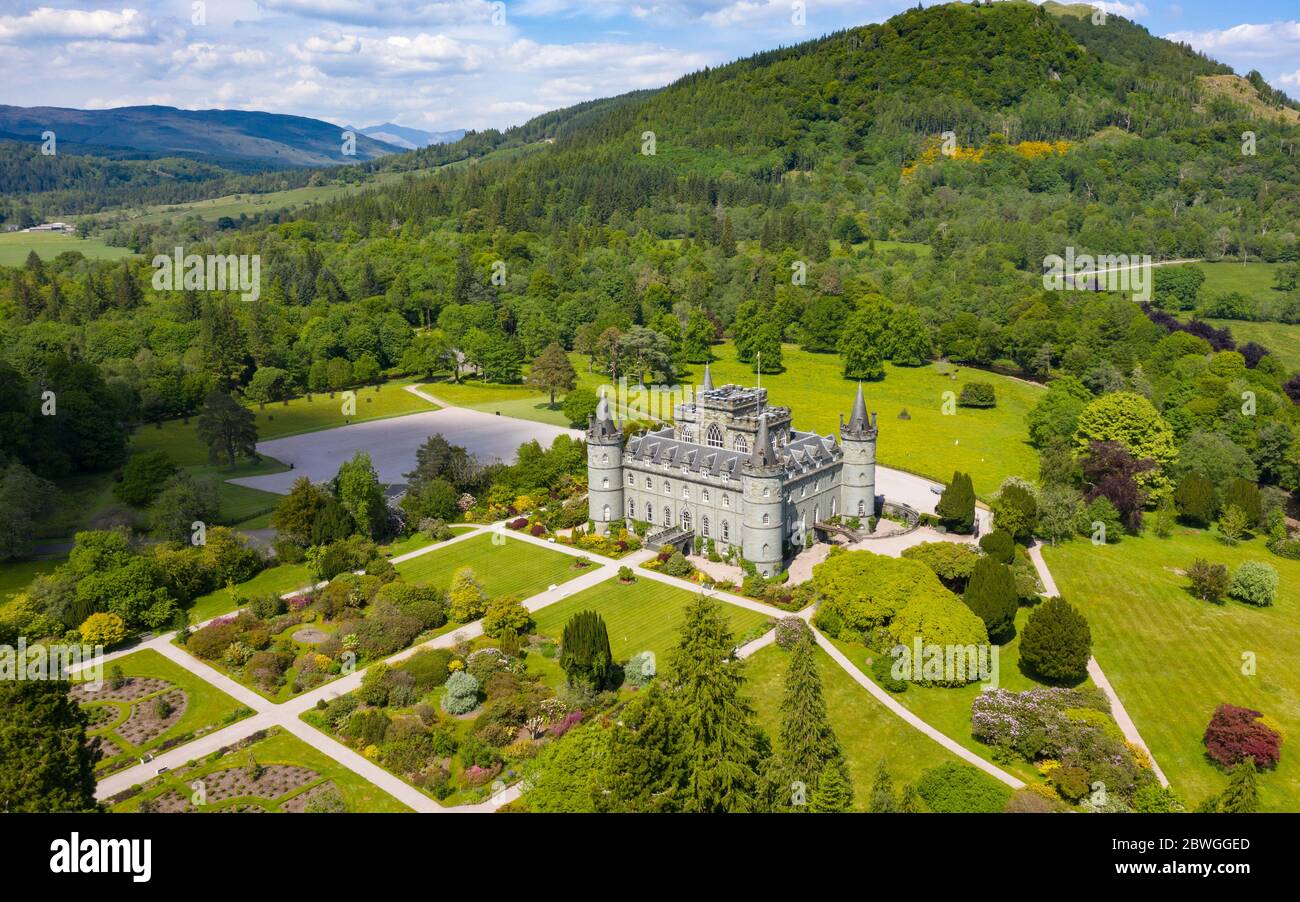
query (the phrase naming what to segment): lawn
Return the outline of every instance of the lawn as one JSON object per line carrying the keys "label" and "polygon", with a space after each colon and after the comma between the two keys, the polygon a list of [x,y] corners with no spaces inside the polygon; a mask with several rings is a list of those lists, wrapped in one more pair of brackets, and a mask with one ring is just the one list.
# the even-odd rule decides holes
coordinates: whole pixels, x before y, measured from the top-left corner
{"label": "lawn", "polygon": [[1205,273],[1206,277],[1198,292],[1199,299],[1203,302],[1217,295],[1238,292],[1247,297],[1257,300],[1276,300],[1283,294],[1272,289],[1275,273],[1281,264],[1254,262],[1201,262],[1193,265]]}
{"label": "lawn", "polygon": [[[956,367],[956,378],[944,374],[934,365],[908,369],[885,364],[885,379],[864,385],[869,410],[879,414],[878,462],[946,482],[956,469],[971,473],[977,494],[988,499],[1007,476],[1037,477],[1038,455],[1028,443],[1025,415],[1037,402],[1043,389],[1037,385],[998,374]],[[812,354],[790,344],[783,346],[784,372],[761,377],[772,404],[792,407],[795,428],[838,435],[839,414],[850,412],[855,384],[843,378],[839,354]],[[560,411],[547,409],[545,396],[526,386],[466,382],[458,386],[444,382],[429,386],[429,392],[451,404],[558,425],[568,425]],[[953,415],[944,415],[945,392],[957,394],[968,381],[985,381],[995,386],[997,408],[986,410],[956,408]],[[757,381],[751,365],[739,363],[729,341],[714,347],[718,359],[711,364],[715,386],[728,382],[751,385]],[[610,389],[612,402],[618,399],[604,374],[589,372],[586,356],[574,353],[569,356],[578,374],[578,385],[598,391],[603,384]],[[700,384],[704,367],[696,365],[681,376],[682,382]],[[905,409],[909,419],[897,418]]]}
{"label": "lawn", "polygon": [[[330,783],[337,789],[349,812],[383,813],[411,811],[408,807],[341,764],[289,733],[275,727],[266,738],[215,759],[211,755],[191,767],[179,768],[150,783],[143,792],[114,806],[114,812],[135,812],[143,801],[174,793],[187,800],[195,793],[192,784],[201,779],[209,795],[207,804],[200,807],[201,812],[217,812],[237,806],[252,806],[271,812],[281,812],[290,800],[323,784]],[[310,769],[315,775],[287,792],[273,798],[248,795],[221,799],[213,799],[218,782],[213,776],[219,772],[247,766],[252,758],[263,768],[275,765],[288,765]]]}
{"label": "lawn", "polygon": [[[1037,452],[1028,444],[1025,416],[1043,392],[1039,386],[996,374],[959,367],[957,379],[944,375],[933,365],[906,369],[886,363],[884,380],[863,385],[868,409],[879,416],[878,463],[946,482],[956,469],[971,473],[977,494],[987,499],[1007,476],[1037,477]],[[839,355],[807,353],[792,345],[783,346],[784,373],[761,377],[772,404],[792,407],[794,428],[838,435],[839,415],[850,412],[855,384],[843,378]],[[958,393],[963,384],[974,380],[994,384],[998,407],[987,410],[957,408],[954,415],[943,414],[944,392]],[[752,386],[757,381],[750,365],[738,362],[730,342],[714,348],[719,358],[710,366],[715,386],[728,381]],[[703,366],[695,366],[687,381],[701,381]],[[897,418],[904,409],[911,419]]]}
{"label": "lawn", "polygon": [[[429,393],[455,406],[565,427],[571,426],[558,405],[562,399],[558,399],[556,408],[549,407],[549,397],[526,385],[513,385],[465,381],[458,384],[449,382],[431,384],[425,387]],[[581,366],[584,371],[587,366],[584,361]],[[575,360],[575,370],[580,364]]]}
{"label": "lawn", "polygon": [[[896,790],[917,779],[924,770],[946,763],[959,761],[957,757],[903,721],[875,700],[823,651],[819,648],[816,653],[829,718],[845,755],[855,792],[855,808],[866,810],[878,763],[883,760],[893,777]],[[777,645],[770,645],[754,653],[746,662],[747,693],[756,710],[760,722],[774,744],[779,744],[781,725],[780,707],[789,655]]]}
{"label": "lawn", "polygon": [[309,573],[305,563],[293,564],[282,564],[265,569],[248,581],[235,585],[233,589],[222,587],[197,598],[188,610],[193,625],[233,611],[238,607],[237,599],[250,599],[256,596],[273,593],[279,595],[312,585],[314,581]]}
{"label": "lawn", "polygon": [[64,234],[18,232],[0,234],[0,266],[21,266],[33,249],[42,260],[52,260],[60,254],[69,251],[76,251],[93,260],[116,260],[132,256],[132,250],[124,247],[110,247],[100,238],[79,238]]}
{"label": "lawn", "polygon": [[[1271,555],[1259,538],[1230,548],[1205,532],[1180,527],[1172,538],[1126,537],[1118,544],[1098,547],[1080,540],[1044,550],[1044,556],[1064,597],[1080,608],[1090,621],[1095,655],[1177,793],[1191,806],[1223,788],[1226,777],[1205,758],[1201,736],[1216,706],[1223,701],[1252,708],[1277,719],[1289,743],[1300,734],[1300,672],[1295,668],[1300,641],[1300,563]],[[1258,609],[1232,600],[1219,606],[1193,598],[1181,572],[1198,557],[1234,568],[1245,560],[1266,561],[1277,569],[1281,581],[1276,605]],[[1279,769],[1260,777],[1261,798],[1266,810],[1300,812],[1300,766],[1295,749],[1284,745]],[[1243,675],[1243,657],[1254,656],[1257,672]]]}
{"label": "lawn", "polygon": [[1300,324],[1213,319],[1208,321],[1217,328],[1229,328],[1238,345],[1253,341],[1269,349],[1270,353],[1290,372],[1300,371]]}
{"label": "lawn", "polygon": [[[559,640],[570,617],[583,610],[594,610],[602,616],[608,628],[611,650],[616,660],[623,661],[642,651],[653,652],[661,672],[667,664],[669,653],[677,644],[686,606],[696,597],[694,593],[647,577],[640,577],[633,583],[625,585],[615,579],[608,580],[540,610],[535,615],[535,633]],[[764,614],[723,602],[718,602],[737,643],[765,625],[768,619]]]}
{"label": "lawn", "polygon": [[87,709],[108,708],[108,719],[90,728],[90,734],[103,737],[116,747],[107,749],[96,767],[101,773],[114,771],[135,763],[142,754],[166,744],[168,748],[180,744],[176,740],[183,737],[185,742],[252,714],[231,697],[156,651],[145,649],[110,662],[103,675],[106,690],[115,667],[120,667],[124,676],[162,680],[186,693],[186,705],[180,717],[165,730],[135,744],[122,736],[121,728],[135,709],[145,710],[157,697],[170,691],[170,687],[160,685],[147,694],[127,701],[106,701],[89,704]]}
{"label": "lawn", "polygon": [[462,566],[469,566],[489,596],[512,595],[524,599],[557,584],[579,576],[583,571],[574,566],[575,557],[506,535],[503,545],[494,544],[494,538],[499,542],[503,534],[496,533],[476,536],[394,565],[405,581],[417,584],[430,584],[445,590],[450,584],[454,572]]}
{"label": "lawn", "polygon": [[[909,684],[906,691],[893,695],[902,705],[955,741],[989,761],[993,760],[991,748],[971,736],[971,706],[985,684],[975,682],[962,687],[931,687]],[[1019,637],[1032,609],[1022,606],[1017,615],[1017,635],[1000,647],[995,686],[1017,692],[1040,687],[1040,683],[1023,673],[1019,666]],[[831,640],[869,679],[872,673],[867,660],[875,655],[860,643]],[[1041,782],[1041,775],[1032,764],[1018,759],[998,766],[1028,782]]]}

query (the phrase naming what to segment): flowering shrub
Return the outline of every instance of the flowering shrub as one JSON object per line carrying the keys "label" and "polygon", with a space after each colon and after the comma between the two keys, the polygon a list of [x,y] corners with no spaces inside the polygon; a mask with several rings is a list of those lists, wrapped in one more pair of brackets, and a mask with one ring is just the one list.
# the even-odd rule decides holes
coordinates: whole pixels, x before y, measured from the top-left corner
{"label": "flowering shrub", "polygon": [[466,769],[462,774],[462,778],[468,786],[475,787],[484,785],[493,779],[500,772],[500,764],[495,764],[490,767],[485,768],[478,765],[474,765]]}
{"label": "flowering shrub", "polygon": [[312,603],[313,600],[310,595],[300,594],[291,597],[288,601],[288,608],[292,611],[300,611]]}
{"label": "flowering shrub", "polygon": [[1281,734],[1263,722],[1261,712],[1225,703],[1218,706],[1204,734],[1204,740],[1209,756],[1217,763],[1224,767],[1232,767],[1248,757],[1254,758],[1256,768],[1274,768],[1280,759]]}
{"label": "flowering shrub", "polygon": [[583,712],[579,709],[569,713],[558,723],[553,725],[548,731],[549,735],[554,738],[558,738],[562,736],[579,723],[582,721]]}
{"label": "flowering shrub", "polygon": [[807,624],[800,618],[791,616],[782,618],[776,622],[775,639],[780,647],[789,650],[809,632]]}
{"label": "flowering shrub", "polygon": [[530,534],[535,537],[540,537],[546,534],[546,527],[540,523],[535,523],[529,530]]}
{"label": "flowering shrub", "polygon": [[516,530],[520,530],[529,524],[526,517],[520,517],[506,523],[509,529]]}

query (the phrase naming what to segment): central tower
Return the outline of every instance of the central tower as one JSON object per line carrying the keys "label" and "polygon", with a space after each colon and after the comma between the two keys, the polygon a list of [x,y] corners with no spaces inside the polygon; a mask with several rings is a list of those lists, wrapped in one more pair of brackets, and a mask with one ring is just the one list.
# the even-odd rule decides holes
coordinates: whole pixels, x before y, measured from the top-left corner
{"label": "central tower", "polygon": [[610,522],[624,518],[623,483],[623,432],[613,421],[608,401],[602,392],[595,414],[590,418],[586,438],[588,462],[588,483],[589,517],[594,521],[598,534],[608,534]]}
{"label": "central tower", "polygon": [[784,511],[783,469],[771,443],[765,410],[758,413],[757,435],[753,451],[741,467],[743,502],[742,554],[765,577],[773,576],[780,572],[783,563]]}

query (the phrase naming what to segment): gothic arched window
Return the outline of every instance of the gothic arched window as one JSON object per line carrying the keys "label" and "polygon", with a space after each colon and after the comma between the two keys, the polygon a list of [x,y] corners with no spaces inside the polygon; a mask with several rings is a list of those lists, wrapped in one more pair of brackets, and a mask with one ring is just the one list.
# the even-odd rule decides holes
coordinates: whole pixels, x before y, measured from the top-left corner
{"label": "gothic arched window", "polygon": [[710,425],[707,431],[707,445],[710,447],[722,448],[724,445],[722,432],[716,424]]}
{"label": "gothic arched window", "polygon": [[737,434],[733,440],[733,450],[743,453],[748,453],[748,448],[747,443],[743,435]]}

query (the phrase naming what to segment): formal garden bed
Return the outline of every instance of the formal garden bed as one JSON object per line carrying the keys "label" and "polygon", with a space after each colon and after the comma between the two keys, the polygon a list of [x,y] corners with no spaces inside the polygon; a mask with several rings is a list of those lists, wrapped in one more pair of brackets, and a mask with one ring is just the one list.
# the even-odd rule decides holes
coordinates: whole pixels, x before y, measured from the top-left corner
{"label": "formal garden bed", "polygon": [[262,731],[130,788],[107,800],[113,811],[147,813],[262,813],[402,812],[410,809],[375,786],[279,727]]}
{"label": "formal garden bed", "polygon": [[153,650],[145,649],[110,662],[96,692],[87,681],[74,682],[69,693],[90,717],[89,735],[101,751],[96,772],[102,776],[139,763],[144,756],[174,748],[254,713],[234,699]]}

